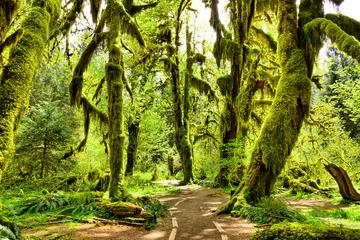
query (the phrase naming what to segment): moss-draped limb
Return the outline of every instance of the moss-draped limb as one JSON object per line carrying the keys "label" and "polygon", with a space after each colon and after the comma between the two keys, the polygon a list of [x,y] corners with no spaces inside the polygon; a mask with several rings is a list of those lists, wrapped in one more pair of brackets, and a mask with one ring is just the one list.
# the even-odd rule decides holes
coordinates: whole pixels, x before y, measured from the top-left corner
{"label": "moss-draped limb", "polygon": [[17,11],[21,6],[22,2],[22,0],[2,0],[0,3],[0,43],[4,40],[9,29],[14,16]]}
{"label": "moss-draped limb", "polygon": [[340,28],[348,34],[354,36],[359,42],[360,40],[360,22],[354,19],[344,15],[343,15],[339,13],[335,14],[326,14],[325,17],[326,19],[330,20],[340,27]]}
{"label": "moss-draped limb", "polygon": [[57,34],[67,35],[70,31],[71,27],[72,27],[76,20],[76,19],[83,8],[84,4],[84,0],[74,0],[73,3],[73,4],[67,15],[60,21],[62,22],[59,28],[51,35],[50,39],[51,39],[57,36]]}
{"label": "moss-draped limb", "polygon": [[252,32],[256,35],[256,38],[260,39],[262,43],[263,43],[269,47],[275,54],[277,50],[277,43],[270,35],[266,33],[261,29],[258,28],[254,26],[251,27]]}
{"label": "moss-draped limb", "polygon": [[2,42],[0,40],[0,64],[1,62],[1,55],[4,50],[9,47],[15,44],[19,41],[23,34],[23,29],[19,29],[14,32],[14,33],[9,36]]}
{"label": "moss-draped limb", "polygon": [[155,2],[151,3],[142,5],[134,5],[132,6],[130,11],[130,15],[133,16],[143,11],[144,10],[145,10],[156,7],[157,6],[159,2]]}
{"label": "moss-draped limb", "polygon": [[360,42],[353,36],[349,35],[333,22],[327,19],[323,18],[316,18],[304,26],[304,30],[305,40],[309,47],[315,48],[317,46],[321,43],[322,34],[326,35],[337,47],[341,51],[346,53],[355,59],[360,63]]}
{"label": "moss-draped limb", "polygon": [[124,155],[124,141],[125,137],[123,119],[123,94],[124,84],[122,80],[124,68],[123,58],[121,50],[121,25],[120,25],[123,6],[119,0],[112,0],[108,1],[110,14],[109,19],[109,61],[106,65],[106,79],[108,90],[108,104],[109,126],[108,125],[109,134],[110,156],[109,156],[111,176],[109,191],[109,196],[113,202],[123,198],[127,195],[124,176],[125,176]]}
{"label": "moss-draped limb", "polygon": [[80,102],[82,95],[83,78],[83,74],[87,68],[91,60],[94,53],[97,48],[107,35],[107,33],[100,33],[104,27],[105,23],[105,19],[107,16],[107,14],[103,14],[102,19],[99,24],[92,39],[85,49],[81,55],[79,60],[75,68],[73,73],[73,77],[69,87],[70,95],[70,104],[73,105],[80,106]]}
{"label": "moss-draped limb", "polygon": [[23,35],[19,41],[11,50],[8,64],[4,68],[0,83],[0,100],[1,104],[0,111],[0,179],[14,153],[14,133],[21,118],[22,112],[27,105],[29,94],[35,74],[39,67],[48,38],[52,22],[56,20],[60,13],[60,1],[57,0],[45,1],[38,0],[33,2],[29,12],[22,23]]}

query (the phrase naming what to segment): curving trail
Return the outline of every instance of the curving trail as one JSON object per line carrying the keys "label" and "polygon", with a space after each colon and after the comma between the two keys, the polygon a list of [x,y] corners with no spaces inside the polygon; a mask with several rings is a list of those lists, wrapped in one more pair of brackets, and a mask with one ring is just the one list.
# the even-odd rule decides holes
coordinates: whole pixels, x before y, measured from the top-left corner
{"label": "curving trail", "polygon": [[[230,198],[219,189],[208,188],[197,185],[179,186],[181,193],[177,194],[163,196],[158,198],[168,206],[168,212],[161,220],[156,229],[149,231],[144,230],[140,227],[120,226],[98,226],[90,224],[82,224],[79,226],[73,226],[61,225],[49,226],[45,229],[34,229],[27,232],[23,235],[34,235],[39,237],[43,240],[52,238],[56,235],[63,235],[60,239],[68,239],[121,240],[215,240],[250,239],[253,232],[256,231],[253,224],[245,220],[222,215],[217,217],[212,212],[219,206]],[[165,181],[158,184],[174,184],[174,181]]]}

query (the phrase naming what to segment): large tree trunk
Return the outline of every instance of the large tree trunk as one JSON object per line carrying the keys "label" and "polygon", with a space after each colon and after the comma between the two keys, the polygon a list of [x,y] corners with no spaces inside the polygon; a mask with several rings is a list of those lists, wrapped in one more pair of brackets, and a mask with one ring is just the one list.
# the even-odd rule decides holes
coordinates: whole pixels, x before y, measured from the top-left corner
{"label": "large tree trunk", "polygon": [[325,165],[325,169],[329,172],[336,181],[339,187],[340,193],[343,198],[344,199],[352,201],[360,201],[360,193],[357,192],[352,183],[350,178],[347,173],[344,169],[334,164],[327,164],[329,165]]}
{"label": "large tree trunk", "polygon": [[22,23],[24,34],[17,44],[11,50],[8,64],[3,71],[0,83],[0,174],[0,180],[14,153],[14,135],[21,118],[23,112],[28,103],[28,99],[34,76],[39,67],[52,26],[60,14],[60,0],[52,0],[44,2],[40,1],[35,1],[26,17]]}
{"label": "large tree trunk", "polygon": [[121,7],[118,2],[118,0],[111,0],[108,2],[110,11],[109,34],[109,61],[106,66],[106,78],[108,89],[108,103],[109,133],[110,156],[109,156],[111,176],[109,190],[109,196],[112,201],[117,201],[122,198],[127,194],[125,186],[125,181],[124,177],[125,173],[124,162],[124,138],[125,140],[123,121],[123,90],[124,86],[122,77],[123,75],[123,58],[120,45],[121,43],[121,16],[119,8]]}
{"label": "large tree trunk", "polygon": [[137,118],[133,119],[135,120],[131,119],[128,128],[129,137],[129,141],[127,151],[127,160],[126,171],[126,175],[132,176],[133,174],[136,157],[138,142],[138,137],[140,120]]}
{"label": "large tree trunk", "polygon": [[304,118],[308,113],[311,96],[311,85],[308,76],[308,70],[305,58],[304,50],[298,48],[297,22],[296,11],[297,13],[296,0],[279,0],[278,17],[279,21],[278,28],[279,33],[278,44],[278,57],[281,68],[281,77],[277,89],[276,95],[268,115],[264,123],[251,155],[251,162],[243,182],[237,190],[235,195],[224,205],[218,209],[218,213],[231,211],[235,207],[241,207],[245,200],[247,203],[256,202],[262,197],[270,195],[277,178],[284,166],[286,159],[289,155],[297,139]]}

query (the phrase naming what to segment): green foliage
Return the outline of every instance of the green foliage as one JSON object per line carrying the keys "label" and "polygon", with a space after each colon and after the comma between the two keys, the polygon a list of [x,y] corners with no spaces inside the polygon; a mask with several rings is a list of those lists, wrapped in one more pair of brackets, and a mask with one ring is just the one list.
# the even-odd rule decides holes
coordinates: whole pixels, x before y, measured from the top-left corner
{"label": "green foliage", "polygon": [[261,240],[270,239],[281,239],[307,240],[316,239],[320,240],[333,239],[345,239],[343,240],[359,239],[360,235],[360,230],[356,230],[339,227],[335,227],[329,226],[324,224],[320,225],[319,224],[315,225],[296,223],[279,223],[281,224],[276,224],[265,230],[256,232],[251,239],[263,239]]}
{"label": "green foliage", "polygon": [[70,124],[59,103],[60,102],[50,102],[44,101],[30,108],[28,115],[24,119],[19,132],[18,139],[17,153],[22,155],[18,168],[22,173],[30,173],[44,178],[49,172],[56,171],[60,171],[57,167],[61,166],[64,170],[69,168],[69,162],[61,162],[62,153],[71,141],[72,137],[72,130],[69,124]]}
{"label": "green foliage", "polygon": [[263,197],[255,206],[245,206],[240,208],[239,210],[235,209],[231,212],[232,216],[241,217],[248,219],[253,222],[260,224],[277,223],[285,221],[290,222],[303,222],[305,219],[305,217],[296,211],[289,208],[286,203],[279,199],[271,197]]}
{"label": "green foliage", "polygon": [[19,214],[32,213],[45,212],[57,210],[67,205],[69,205],[69,201],[65,195],[61,194],[53,193],[49,193],[51,194],[41,195],[33,195],[25,199],[24,206],[19,210]]}

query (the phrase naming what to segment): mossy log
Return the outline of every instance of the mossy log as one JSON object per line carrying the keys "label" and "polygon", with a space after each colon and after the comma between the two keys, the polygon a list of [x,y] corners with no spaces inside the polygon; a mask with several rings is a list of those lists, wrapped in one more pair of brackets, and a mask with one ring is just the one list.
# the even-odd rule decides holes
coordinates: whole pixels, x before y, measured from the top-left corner
{"label": "mossy log", "polygon": [[144,209],[137,205],[131,203],[125,202],[115,202],[111,203],[109,202],[105,202],[103,203],[98,203],[97,207],[115,216],[122,218],[127,218],[131,217],[144,218],[146,219],[151,218],[151,215],[147,213]]}
{"label": "mossy log", "polygon": [[347,200],[354,201],[360,201],[360,195],[355,189],[348,174],[347,173],[344,169],[334,164],[327,164],[329,165],[325,165],[325,169],[329,172],[336,181],[339,187],[340,193],[343,198]]}
{"label": "mossy log", "polygon": [[294,223],[281,223],[273,225],[269,228],[255,234],[251,239],[263,239],[261,240],[270,239],[292,239],[296,240],[311,239],[325,240],[330,239],[336,239],[349,240],[360,239],[360,230],[356,229],[350,229],[338,227],[334,227],[323,225],[314,225]]}

